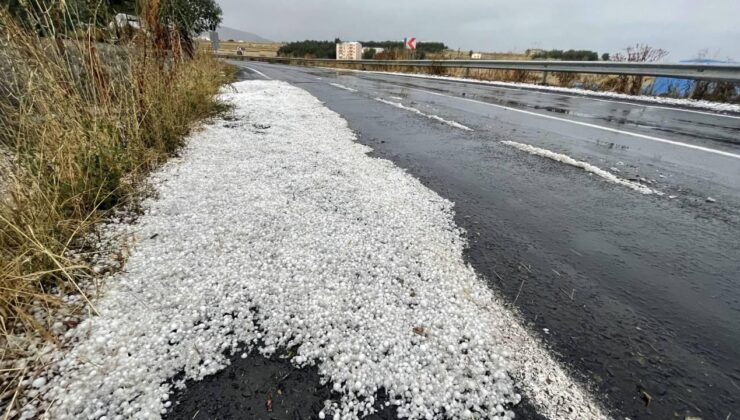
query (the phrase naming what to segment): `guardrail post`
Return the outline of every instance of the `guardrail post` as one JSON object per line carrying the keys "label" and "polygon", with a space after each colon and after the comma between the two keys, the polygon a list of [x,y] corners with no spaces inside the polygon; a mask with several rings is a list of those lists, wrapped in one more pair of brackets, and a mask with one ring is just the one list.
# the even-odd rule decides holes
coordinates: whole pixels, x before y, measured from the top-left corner
{"label": "guardrail post", "polygon": [[542,82],[541,80],[541,85],[547,86],[548,71],[544,71],[543,73]]}

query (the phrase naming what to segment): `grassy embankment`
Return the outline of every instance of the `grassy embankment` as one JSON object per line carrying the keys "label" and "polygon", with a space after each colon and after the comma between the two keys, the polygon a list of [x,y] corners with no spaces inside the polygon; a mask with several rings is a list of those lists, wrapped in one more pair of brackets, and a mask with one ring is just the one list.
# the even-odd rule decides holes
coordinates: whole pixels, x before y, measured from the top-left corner
{"label": "grassy embankment", "polygon": [[[32,357],[33,347],[28,342],[41,343],[55,340],[50,328],[60,310],[71,311],[62,298],[71,294],[82,298],[75,310],[94,312],[94,297],[81,285],[94,283],[95,274],[88,266],[91,236],[95,226],[114,210],[134,203],[146,174],[177,152],[195,123],[224,109],[213,97],[220,86],[229,80],[229,70],[206,53],[196,53],[191,59],[175,40],[165,47],[150,39],[149,32],[136,34],[128,41],[114,45],[100,42],[102,29],[89,25],[85,29],[63,34],[53,27],[30,29],[0,10],[0,152],[9,156],[0,167],[4,167],[0,201],[0,357],[6,367],[9,360]],[[5,397],[12,380],[23,373],[3,368],[0,392]]]}

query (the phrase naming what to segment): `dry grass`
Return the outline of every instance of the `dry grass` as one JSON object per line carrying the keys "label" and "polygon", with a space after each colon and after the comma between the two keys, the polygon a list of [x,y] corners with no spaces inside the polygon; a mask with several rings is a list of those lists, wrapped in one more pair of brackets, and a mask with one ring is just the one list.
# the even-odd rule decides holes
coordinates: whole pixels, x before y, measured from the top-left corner
{"label": "dry grass", "polygon": [[[482,60],[529,60],[530,58],[526,54],[514,52],[479,52]],[[442,59],[452,59],[467,60],[471,59],[469,51],[446,50],[440,53],[433,53],[427,54],[427,58],[435,60]]]}
{"label": "dry grass", "polygon": [[[175,49],[163,52],[144,36],[136,37],[123,47],[96,43],[92,33],[66,37],[42,37],[24,28],[0,10],[0,148],[12,156],[0,201],[0,356],[5,363],[23,349],[25,336],[55,340],[49,329],[55,312],[64,306],[62,297],[71,293],[80,297],[86,310],[95,311],[79,282],[88,282],[93,276],[83,257],[95,225],[113,209],[131,202],[143,176],[181,148],[184,137],[196,122],[224,108],[214,100],[214,93],[230,77],[223,65],[205,53],[187,59]],[[2,374],[3,383],[13,380]]]}
{"label": "dry grass", "polygon": [[[245,56],[266,57],[276,57],[279,49],[283,44],[279,43],[265,43],[247,42],[225,41],[219,41],[219,52],[226,54],[236,54],[238,48],[243,48]],[[212,44],[208,41],[198,40],[198,48],[206,50],[210,50]]]}

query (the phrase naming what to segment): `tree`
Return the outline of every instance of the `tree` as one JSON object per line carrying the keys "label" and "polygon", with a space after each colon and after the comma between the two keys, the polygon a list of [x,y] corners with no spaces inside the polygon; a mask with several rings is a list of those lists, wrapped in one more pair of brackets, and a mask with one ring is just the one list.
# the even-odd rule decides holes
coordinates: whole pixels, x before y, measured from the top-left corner
{"label": "tree", "polygon": [[45,36],[62,33],[66,30],[73,30],[86,24],[99,25],[103,24],[105,9],[98,9],[91,0],[70,0],[63,2],[56,0],[8,0],[7,5],[8,11],[20,23],[30,28]]}
{"label": "tree", "polygon": [[610,54],[608,53],[603,53],[601,57],[602,61],[609,61],[610,59]]}
{"label": "tree", "polygon": [[137,0],[108,0],[103,4],[107,3],[107,7],[112,14],[123,13],[133,15],[135,15],[137,10],[136,6]]}
{"label": "tree", "polygon": [[362,59],[374,59],[376,54],[376,50],[373,48],[367,48],[369,49],[365,49],[362,54]]}
{"label": "tree", "polygon": [[[661,60],[668,55],[668,51],[659,48],[655,48],[645,44],[638,43],[633,46],[628,46],[621,51],[611,56],[611,61],[626,62],[656,62]],[[638,94],[642,88],[643,80],[643,76],[635,76],[630,78],[630,76],[622,75],[616,79],[616,90],[634,95]]]}
{"label": "tree", "polygon": [[292,42],[281,46],[278,52],[278,56],[287,56],[299,58],[309,57],[312,58],[336,59],[336,43],[342,42],[337,38],[334,42],[330,41],[307,40],[298,42]]}
{"label": "tree", "polygon": [[[278,51],[278,56],[287,56],[299,58],[307,57],[316,58],[327,58],[332,59],[336,58],[336,44],[342,42],[338,37],[333,41],[328,41],[308,40],[296,42],[291,42],[282,46]],[[376,59],[399,59],[403,58],[404,44],[400,41],[360,41],[363,47],[375,49],[383,49],[382,53],[376,50],[374,57]],[[434,53],[443,51],[447,48],[445,44],[435,42],[417,43],[417,53],[419,58],[426,57],[426,53]]]}
{"label": "tree", "polygon": [[[190,57],[193,53],[193,36],[207,31],[211,31],[215,30],[222,20],[222,9],[216,4],[215,0],[162,0],[159,6],[157,13],[159,20],[160,29],[167,28],[174,31],[178,34],[183,51]],[[161,44],[162,34],[157,35]]]}
{"label": "tree", "polygon": [[160,3],[160,18],[165,25],[173,27],[182,33],[185,33],[191,36],[205,32],[215,30],[222,21],[222,10],[214,0],[165,0]]}
{"label": "tree", "polygon": [[544,51],[539,51],[532,54],[532,58],[537,59],[548,59],[572,61],[598,61],[598,55],[596,52],[588,50],[569,50],[565,51],[556,49],[554,50]]}
{"label": "tree", "polygon": [[659,48],[655,48],[645,44],[638,43],[633,46],[628,46],[621,51],[613,55],[611,59],[612,61],[631,62],[656,62],[661,60],[668,55],[668,51]]}
{"label": "tree", "polygon": [[[99,27],[106,26],[114,15],[119,13],[136,14],[136,0],[73,0],[60,1],[56,0],[7,0],[7,6],[9,13],[21,23],[33,28],[41,34],[49,35],[58,32],[62,29],[71,30],[88,27],[90,25]],[[53,31],[48,30],[50,25],[56,26]]]}

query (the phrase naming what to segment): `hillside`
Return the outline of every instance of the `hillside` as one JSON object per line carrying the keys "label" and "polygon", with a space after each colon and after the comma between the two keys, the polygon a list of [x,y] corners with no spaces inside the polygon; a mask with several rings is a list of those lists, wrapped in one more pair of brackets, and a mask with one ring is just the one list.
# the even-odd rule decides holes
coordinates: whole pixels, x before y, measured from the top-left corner
{"label": "hillside", "polygon": [[[217,30],[219,34],[219,39],[223,41],[231,40],[240,41],[254,42],[259,43],[272,43],[273,41],[263,38],[256,34],[224,26],[219,26]],[[200,36],[208,39],[208,33],[205,33]]]}

